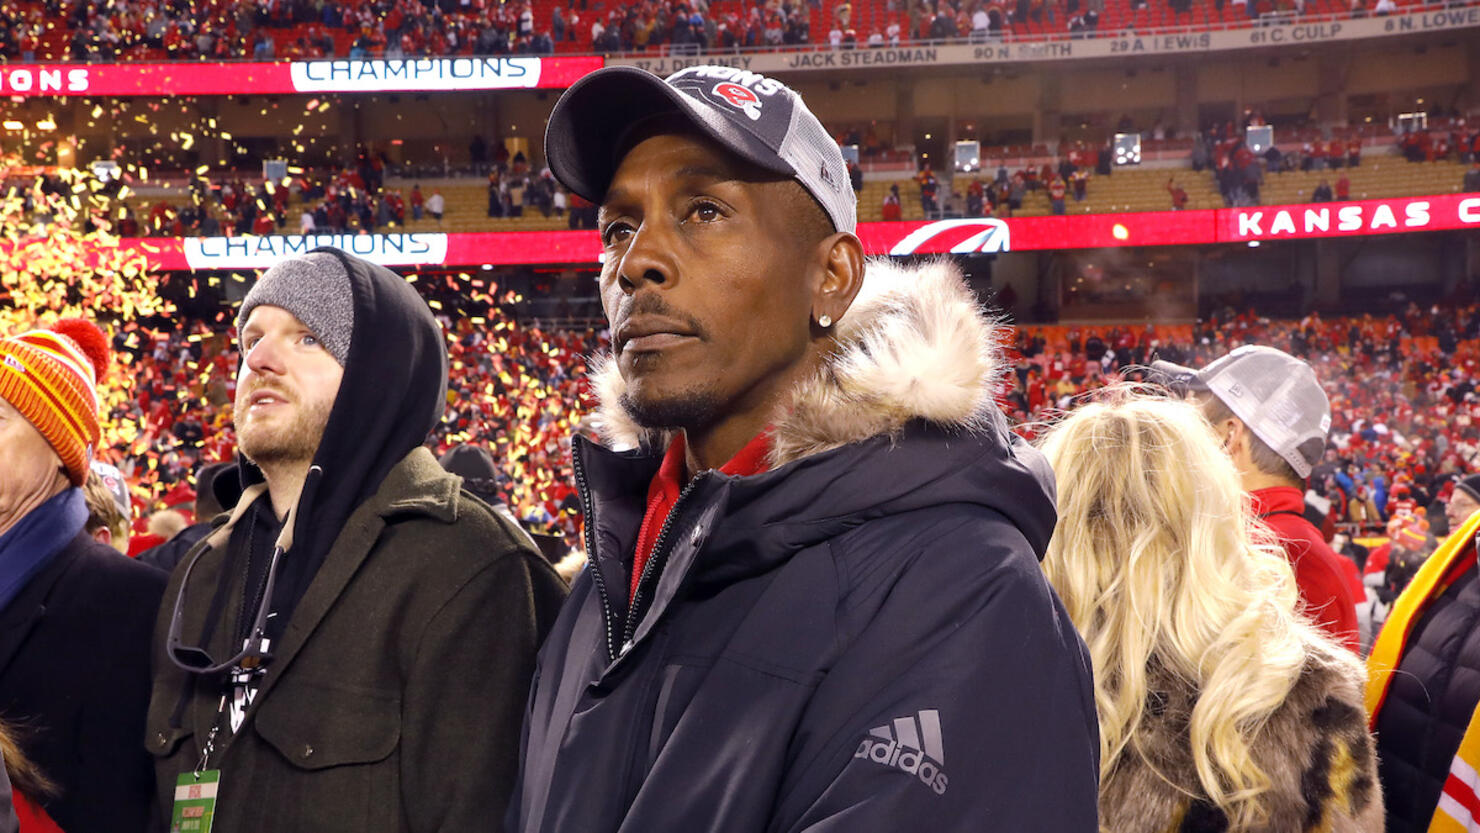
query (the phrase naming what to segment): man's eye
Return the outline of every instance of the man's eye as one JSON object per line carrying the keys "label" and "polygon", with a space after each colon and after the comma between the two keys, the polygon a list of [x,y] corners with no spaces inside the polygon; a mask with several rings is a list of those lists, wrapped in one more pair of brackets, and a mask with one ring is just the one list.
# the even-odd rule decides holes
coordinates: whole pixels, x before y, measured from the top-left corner
{"label": "man's eye", "polygon": [[602,232],[602,239],[604,244],[610,246],[627,239],[632,234],[632,228],[629,223],[621,222],[613,222],[606,227]]}
{"label": "man's eye", "polygon": [[723,216],[721,209],[716,204],[709,202],[701,202],[696,204],[692,212],[693,216],[701,222],[712,222],[719,219]]}
{"label": "man's eye", "polygon": [[311,334],[305,334],[301,340],[302,343],[309,346],[316,346],[320,344],[319,338]]}

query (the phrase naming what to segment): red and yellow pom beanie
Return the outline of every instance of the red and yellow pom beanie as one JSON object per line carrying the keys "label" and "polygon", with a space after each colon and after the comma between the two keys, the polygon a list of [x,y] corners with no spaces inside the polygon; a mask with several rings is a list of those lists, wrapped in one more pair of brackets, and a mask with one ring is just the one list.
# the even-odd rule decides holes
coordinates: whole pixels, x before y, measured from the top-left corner
{"label": "red and yellow pom beanie", "polygon": [[79,319],[59,320],[50,330],[34,330],[0,340],[0,396],[26,418],[46,439],[61,459],[74,486],[81,486],[87,478],[90,462],[100,437],[97,385],[101,371],[107,367],[109,350],[107,337],[92,323]]}

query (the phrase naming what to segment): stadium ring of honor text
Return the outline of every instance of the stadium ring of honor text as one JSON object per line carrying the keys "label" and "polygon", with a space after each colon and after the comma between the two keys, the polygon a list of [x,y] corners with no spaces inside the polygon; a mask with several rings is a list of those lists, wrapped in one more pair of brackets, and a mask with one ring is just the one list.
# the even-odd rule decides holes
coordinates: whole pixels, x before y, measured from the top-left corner
{"label": "stadium ring of honor text", "polygon": [[1148,54],[1198,54],[1281,45],[1322,43],[1480,27],[1480,5],[1460,8],[1356,19],[1288,23],[1221,31],[1022,42],[797,51],[685,57],[605,58],[598,56],[522,56],[303,61],[270,63],[44,64],[0,64],[0,94],[14,96],[95,96],[272,94],[399,91],[468,91],[529,88],[562,89],[603,66],[631,65],[663,75],[700,63],[714,63],[762,73],[784,73],[801,71],[1011,63]]}
{"label": "stadium ring of honor text", "polygon": [[638,66],[661,76],[700,63],[717,63],[764,74],[853,68],[989,64],[1105,58],[1133,55],[1199,54],[1283,45],[1349,41],[1385,36],[1480,27],[1480,5],[1439,11],[1312,23],[1297,22],[1211,32],[1133,36],[1104,36],[1091,38],[1007,43],[959,44],[856,49],[653,58],[609,59],[606,64]]}

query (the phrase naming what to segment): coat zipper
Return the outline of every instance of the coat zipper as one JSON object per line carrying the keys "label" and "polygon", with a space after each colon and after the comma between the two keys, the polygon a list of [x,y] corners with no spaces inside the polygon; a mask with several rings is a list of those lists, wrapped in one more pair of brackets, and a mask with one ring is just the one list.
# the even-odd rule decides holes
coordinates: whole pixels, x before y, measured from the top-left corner
{"label": "coat zipper", "polygon": [[616,657],[613,641],[612,624],[613,618],[605,584],[601,571],[596,563],[597,554],[595,545],[594,526],[594,505],[591,498],[582,455],[578,453],[572,453],[573,467],[581,502],[584,519],[584,536],[590,572],[594,581],[602,607],[608,662],[614,661]]}
{"label": "coat zipper", "polygon": [[655,542],[653,551],[645,564],[629,607],[621,648],[623,654],[629,648],[639,620],[638,614],[646,585],[655,565],[663,563],[668,554],[664,549],[664,545],[685,501],[703,478],[702,474],[690,481],[684,488],[667,516]]}

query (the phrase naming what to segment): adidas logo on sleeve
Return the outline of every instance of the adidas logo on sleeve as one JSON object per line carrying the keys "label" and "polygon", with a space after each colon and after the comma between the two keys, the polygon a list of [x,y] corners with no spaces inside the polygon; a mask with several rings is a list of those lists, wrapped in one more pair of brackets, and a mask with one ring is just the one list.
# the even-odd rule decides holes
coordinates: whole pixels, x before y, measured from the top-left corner
{"label": "adidas logo on sleeve", "polygon": [[918,714],[894,719],[890,724],[869,729],[868,736],[860,744],[853,757],[864,759],[914,775],[937,794],[944,795],[948,785],[948,779],[943,769],[943,742],[938,710],[922,710]]}

